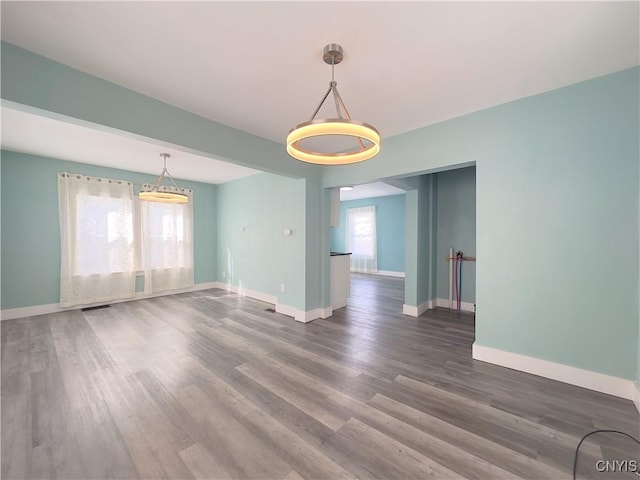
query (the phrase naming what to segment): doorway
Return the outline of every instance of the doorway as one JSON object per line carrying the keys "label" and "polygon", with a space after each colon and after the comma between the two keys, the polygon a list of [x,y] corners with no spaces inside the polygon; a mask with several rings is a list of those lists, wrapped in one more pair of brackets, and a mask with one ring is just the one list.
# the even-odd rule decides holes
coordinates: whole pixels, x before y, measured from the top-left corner
{"label": "doorway", "polygon": [[[475,268],[476,252],[476,166],[460,168],[401,179],[387,180],[384,184],[394,189],[392,194],[381,196],[358,195],[358,186],[353,187],[354,196],[341,192],[339,227],[331,228],[331,250],[345,251],[349,250],[349,210],[374,206],[376,211],[375,230],[378,263],[374,272],[352,268],[350,289],[362,299],[349,298],[349,304],[354,308],[365,308],[365,299],[381,308],[396,308],[411,316],[418,316],[430,309],[441,308],[473,314],[475,310],[476,276]],[[374,276],[402,278],[394,288],[385,288],[385,282],[365,281]],[[397,303],[398,290],[404,297],[404,304]],[[449,261],[450,249],[454,252]],[[374,298],[383,299],[379,303]],[[384,303],[385,295],[389,301]]]}

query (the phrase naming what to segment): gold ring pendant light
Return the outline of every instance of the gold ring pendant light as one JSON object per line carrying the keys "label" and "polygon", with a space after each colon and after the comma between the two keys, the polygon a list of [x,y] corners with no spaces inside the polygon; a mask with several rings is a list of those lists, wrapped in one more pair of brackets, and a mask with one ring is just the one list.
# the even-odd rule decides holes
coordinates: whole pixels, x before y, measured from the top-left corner
{"label": "gold ring pendant light", "polygon": [[[332,78],[327,91],[309,121],[299,124],[289,132],[286,142],[289,155],[301,161],[324,165],[342,165],[360,162],[370,159],[380,151],[380,135],[376,128],[366,123],[352,120],[342,99],[337,90],[337,83],[334,79],[334,66],[340,63],[343,59],[343,48],[337,44],[329,44],[324,48],[323,61],[332,66]],[[359,148],[353,151],[330,153],[324,153],[306,149],[301,146],[301,141],[309,138],[320,137],[327,135],[334,135],[352,137],[356,140]],[[338,118],[320,119],[315,119],[318,112],[330,94],[333,93]]]}
{"label": "gold ring pendant light", "polygon": [[[180,192],[185,192],[186,190],[179,187],[168,171],[166,165],[167,158],[170,158],[170,154],[166,153],[161,153],[160,156],[164,161],[164,167],[162,172],[154,185],[148,184],[142,185],[139,195],[140,200],[164,203],[174,203],[181,204],[188,203],[189,197],[185,194]],[[168,176],[173,183],[173,186],[163,186],[162,184],[165,174]]]}

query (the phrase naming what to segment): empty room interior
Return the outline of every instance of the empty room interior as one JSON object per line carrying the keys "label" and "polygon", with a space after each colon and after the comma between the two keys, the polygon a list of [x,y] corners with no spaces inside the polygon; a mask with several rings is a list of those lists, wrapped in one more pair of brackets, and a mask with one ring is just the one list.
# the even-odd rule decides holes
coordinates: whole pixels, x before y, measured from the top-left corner
{"label": "empty room interior", "polygon": [[1,477],[8,479],[445,479],[634,479],[640,474],[640,2],[37,2],[1,1],[1,12],[1,323]]}

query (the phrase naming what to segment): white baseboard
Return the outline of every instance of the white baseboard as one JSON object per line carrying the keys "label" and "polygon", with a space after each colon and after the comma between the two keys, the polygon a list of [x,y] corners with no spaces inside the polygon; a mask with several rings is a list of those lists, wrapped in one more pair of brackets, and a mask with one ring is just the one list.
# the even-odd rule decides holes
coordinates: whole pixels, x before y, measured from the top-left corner
{"label": "white baseboard", "polygon": [[330,305],[329,307],[319,307],[315,309],[311,310],[307,312],[308,318],[312,316],[311,320],[319,318],[324,319],[331,317],[333,313],[333,309]]}
{"label": "white baseboard", "polygon": [[[437,298],[437,299],[424,302],[417,306],[403,304],[403,314],[411,316],[418,317],[427,310],[432,309],[436,307],[442,307],[449,308],[449,300],[447,299]],[[465,302],[461,302],[461,311],[470,312],[474,312],[475,308],[473,303]],[[454,310],[455,308],[455,301],[454,303]]]}
{"label": "white baseboard", "polygon": [[427,300],[429,301],[424,302],[417,306],[408,305],[403,303],[403,314],[415,317],[419,316],[427,310],[434,308],[434,304],[432,300]]}
{"label": "white baseboard", "polygon": [[472,348],[472,355],[473,359],[490,363],[555,380],[634,401],[634,390],[637,396],[637,387],[634,381],[553,362],[523,355],[474,344]]}
{"label": "white baseboard", "polygon": [[192,292],[214,288],[219,288],[219,282],[208,282],[194,285],[195,286],[183,289],[147,294],[143,292],[136,292],[134,297],[129,299],[119,299],[106,302],[69,307],[60,307],[59,303],[47,304],[9,309],[5,309],[0,312],[0,320],[7,320],[67,311],[107,304],[111,304],[169,295]]}
{"label": "white baseboard", "polygon": [[275,296],[252,290],[243,287],[230,284],[222,282],[214,282],[217,288],[229,291],[233,293],[236,293],[242,296],[245,296],[268,303],[276,305],[277,303],[277,297]]}
{"label": "white baseboard", "polygon": [[316,308],[308,311],[304,311],[292,306],[284,304],[278,302],[278,298],[275,296],[233,285],[220,282],[215,282],[217,287],[235,293],[269,303],[274,305],[277,313],[283,314],[292,317],[297,321],[304,323],[320,318],[327,318],[331,316],[333,311],[332,307],[320,308]]}
{"label": "white baseboard", "polygon": [[295,320],[306,323],[319,318],[323,319],[332,316],[333,311],[332,307],[321,308],[320,307],[305,312],[301,311],[296,315],[294,316]]}
{"label": "white baseboard", "polygon": [[368,272],[368,274],[394,277],[405,278],[405,272],[379,270],[375,272]]}
{"label": "white baseboard", "polygon": [[[465,302],[461,302],[461,311],[471,312],[475,312],[474,303]],[[449,299],[437,298],[436,301],[436,306],[439,307],[449,308]],[[456,303],[454,300],[453,305],[453,309],[456,310]]]}
{"label": "white baseboard", "polygon": [[61,308],[58,303],[53,304],[47,304],[28,307],[23,307],[8,309],[3,309],[0,314],[1,321],[14,319],[60,312],[74,309],[73,307],[67,308]]}
{"label": "white baseboard", "polygon": [[[271,295],[222,282],[208,282],[195,285],[189,288],[162,292],[151,294],[146,294],[138,291],[132,299],[121,299],[100,303],[95,305],[113,304],[143,299],[216,288],[252,298],[274,305],[276,312],[292,317],[299,322],[306,323],[319,318],[329,318],[333,313],[332,307],[320,308],[304,311],[291,306],[279,303],[276,296]],[[90,304],[64,308],[57,303],[1,310],[0,315],[0,320],[6,320],[47,314],[79,309],[94,306]]]}
{"label": "white baseboard", "polygon": [[640,383],[636,382],[634,382],[634,396],[633,400],[636,407],[639,413],[640,413]]}

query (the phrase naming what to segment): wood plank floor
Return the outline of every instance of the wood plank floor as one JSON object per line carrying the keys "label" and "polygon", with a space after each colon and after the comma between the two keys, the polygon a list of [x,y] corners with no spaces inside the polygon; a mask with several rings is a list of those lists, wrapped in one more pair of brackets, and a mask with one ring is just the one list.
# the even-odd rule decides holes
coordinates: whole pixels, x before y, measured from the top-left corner
{"label": "wood plank floor", "polygon": [[[620,429],[638,437],[640,433],[640,419],[632,402],[470,359],[474,334],[473,315],[436,309],[416,319],[402,315],[403,279],[360,275],[353,276],[351,302],[328,319],[301,325],[288,317],[267,311],[270,305],[216,289],[118,304],[102,310],[67,312],[2,322],[2,478],[46,478],[303,479],[376,478],[386,479],[441,478],[499,479],[506,478],[549,479],[570,478],[574,450],[582,434],[598,428]],[[594,466],[598,459],[639,459],[635,444],[608,434],[596,436],[582,446],[578,472],[581,478],[639,478],[632,474],[598,473]]]}

